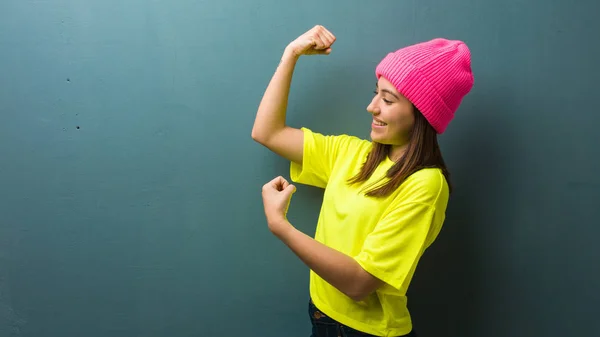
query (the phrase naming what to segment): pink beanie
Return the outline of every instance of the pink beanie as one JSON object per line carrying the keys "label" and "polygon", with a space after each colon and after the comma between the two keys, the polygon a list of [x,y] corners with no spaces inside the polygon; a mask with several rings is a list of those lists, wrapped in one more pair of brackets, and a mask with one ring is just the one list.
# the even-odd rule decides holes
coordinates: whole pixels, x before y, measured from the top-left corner
{"label": "pink beanie", "polygon": [[468,94],[473,85],[474,81],[471,69],[470,52],[465,43],[461,41],[438,38],[432,40],[405,47],[387,55],[376,68],[376,75],[378,79],[382,76],[392,83],[398,91],[414,104],[439,134],[443,133],[452,119],[464,96]]}

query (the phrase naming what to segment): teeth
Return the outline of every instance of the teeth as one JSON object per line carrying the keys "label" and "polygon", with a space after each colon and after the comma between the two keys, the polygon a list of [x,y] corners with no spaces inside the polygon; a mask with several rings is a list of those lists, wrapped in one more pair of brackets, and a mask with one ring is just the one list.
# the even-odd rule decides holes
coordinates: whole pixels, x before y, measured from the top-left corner
{"label": "teeth", "polygon": [[388,124],[385,124],[385,123],[374,120],[373,121],[374,124],[380,126],[384,126]]}

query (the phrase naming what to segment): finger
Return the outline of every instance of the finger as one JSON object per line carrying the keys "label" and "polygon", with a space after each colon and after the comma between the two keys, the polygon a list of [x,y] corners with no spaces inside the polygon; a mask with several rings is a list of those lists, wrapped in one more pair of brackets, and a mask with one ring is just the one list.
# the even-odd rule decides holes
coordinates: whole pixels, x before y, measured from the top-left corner
{"label": "finger", "polygon": [[331,34],[331,32],[324,27],[320,27],[322,28],[318,30],[317,33],[323,40],[328,40],[332,38],[333,38],[333,34]]}
{"label": "finger", "polygon": [[286,181],[282,176],[278,176],[274,178],[269,182],[271,183],[275,183],[279,182]]}
{"label": "finger", "polygon": [[333,43],[336,39],[335,37],[331,32],[324,28],[321,34],[327,41],[329,45],[333,44]]}
{"label": "finger", "polygon": [[263,185],[262,190],[264,191],[269,190],[275,188],[273,187],[274,185],[274,181],[272,180],[267,183]]}
{"label": "finger", "polygon": [[295,193],[297,189],[296,189],[295,185],[291,184],[289,184],[286,188],[286,190],[291,190],[291,193]]}
{"label": "finger", "polygon": [[268,189],[272,189],[277,187],[277,184],[279,177],[275,177],[277,178],[274,178],[263,186],[263,190]]}
{"label": "finger", "polygon": [[263,197],[273,189],[273,186],[272,188],[271,183],[266,183],[268,184],[263,185],[261,192],[262,191],[263,198],[265,198]]}
{"label": "finger", "polygon": [[271,187],[277,190],[277,191],[281,191],[289,184],[282,176],[278,176],[271,181]]}
{"label": "finger", "polygon": [[329,33],[327,35],[329,42],[329,46],[333,45],[335,43],[336,39],[336,38],[333,34]]}
{"label": "finger", "polygon": [[315,49],[322,50],[327,48],[328,46],[328,45],[323,38],[323,36],[319,34],[315,37],[316,42],[317,40],[317,46],[316,44]]}
{"label": "finger", "polygon": [[328,55],[330,54],[332,50],[331,48],[326,48],[328,49],[321,50],[317,50],[315,53],[318,55]]}
{"label": "finger", "polygon": [[279,190],[280,181],[280,177],[277,177],[273,179],[269,182],[269,187],[276,190]]}
{"label": "finger", "polygon": [[326,44],[325,49],[330,48],[334,41],[329,35],[325,34],[323,34],[322,39],[324,40]]}
{"label": "finger", "polygon": [[315,26],[315,30],[312,35],[316,43],[315,49],[322,49],[326,48],[326,43],[324,39],[323,38],[323,32],[324,28],[321,26],[317,26],[316,28]]}
{"label": "finger", "polygon": [[281,177],[280,178],[280,189],[281,191],[285,190],[289,185],[290,187],[290,184],[285,178]]}
{"label": "finger", "polygon": [[324,43],[324,48],[322,49],[326,49],[329,48],[332,44],[332,42],[329,37],[328,37],[324,35],[320,37],[322,38],[320,39],[322,39]]}
{"label": "finger", "polygon": [[294,193],[296,192],[296,187],[294,185],[290,184],[281,192],[286,196],[288,197],[290,196]]}
{"label": "finger", "polygon": [[322,31],[325,30],[325,27],[321,25],[315,25],[312,30],[312,32],[317,34]]}

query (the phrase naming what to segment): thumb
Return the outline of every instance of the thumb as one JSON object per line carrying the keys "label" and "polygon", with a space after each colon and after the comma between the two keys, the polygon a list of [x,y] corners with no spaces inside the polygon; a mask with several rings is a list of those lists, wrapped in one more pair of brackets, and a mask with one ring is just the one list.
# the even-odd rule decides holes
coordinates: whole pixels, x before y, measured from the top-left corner
{"label": "thumb", "polygon": [[289,196],[296,192],[296,187],[294,185],[290,184],[281,192],[283,193],[287,196]]}

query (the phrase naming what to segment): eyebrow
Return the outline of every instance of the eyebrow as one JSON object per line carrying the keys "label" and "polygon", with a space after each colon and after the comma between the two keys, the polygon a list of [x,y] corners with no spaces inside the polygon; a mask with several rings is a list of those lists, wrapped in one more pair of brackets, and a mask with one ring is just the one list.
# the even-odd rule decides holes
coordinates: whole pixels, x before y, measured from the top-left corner
{"label": "eyebrow", "polygon": [[[400,98],[395,94],[389,90],[385,89],[381,89],[381,91],[385,92],[393,96],[397,99],[400,100]],[[378,83],[376,83],[376,88],[380,88],[378,86]]]}

